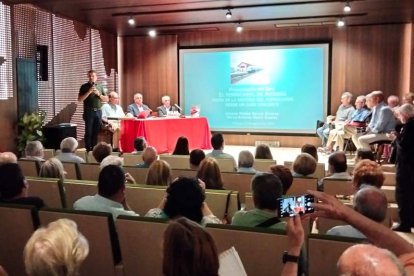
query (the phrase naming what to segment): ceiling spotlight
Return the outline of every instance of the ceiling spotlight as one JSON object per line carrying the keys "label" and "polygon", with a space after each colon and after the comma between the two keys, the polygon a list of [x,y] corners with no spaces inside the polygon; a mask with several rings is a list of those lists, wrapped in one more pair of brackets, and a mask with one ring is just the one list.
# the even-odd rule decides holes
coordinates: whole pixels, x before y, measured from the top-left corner
{"label": "ceiling spotlight", "polygon": [[348,12],[347,13],[351,11],[351,5],[350,7],[349,1],[347,1],[343,9],[344,12]]}
{"label": "ceiling spotlight", "polygon": [[226,13],[226,19],[228,19],[228,20],[232,18],[232,14],[229,8]]}
{"label": "ceiling spotlight", "polygon": [[128,24],[132,26],[136,25],[135,24],[135,19],[132,17],[131,16],[128,20]]}
{"label": "ceiling spotlight", "polygon": [[154,31],[153,29],[149,31],[148,34],[150,37],[156,37],[157,33],[155,29]]}
{"label": "ceiling spotlight", "polygon": [[243,28],[240,23],[239,24],[236,28],[236,30],[239,34],[240,33],[243,31]]}
{"label": "ceiling spotlight", "polygon": [[341,18],[337,20],[339,21],[336,22],[337,27],[341,27],[345,26],[345,21]]}

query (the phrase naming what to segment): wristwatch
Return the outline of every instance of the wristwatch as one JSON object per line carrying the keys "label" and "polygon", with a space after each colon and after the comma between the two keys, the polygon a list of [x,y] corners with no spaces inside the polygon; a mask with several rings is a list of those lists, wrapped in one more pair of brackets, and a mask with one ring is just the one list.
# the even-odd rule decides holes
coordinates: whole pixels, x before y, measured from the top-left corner
{"label": "wristwatch", "polygon": [[299,256],[289,255],[287,251],[284,251],[283,254],[282,261],[283,263],[290,262],[298,263],[299,259]]}

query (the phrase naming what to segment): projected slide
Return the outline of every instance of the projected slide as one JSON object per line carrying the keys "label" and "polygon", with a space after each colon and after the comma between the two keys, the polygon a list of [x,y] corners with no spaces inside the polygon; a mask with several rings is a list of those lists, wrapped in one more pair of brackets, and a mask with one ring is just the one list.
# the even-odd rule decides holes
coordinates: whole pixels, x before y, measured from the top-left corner
{"label": "projected slide", "polygon": [[180,103],[185,109],[185,113],[189,114],[192,106],[199,106],[201,116],[207,117],[212,130],[221,131],[275,133],[315,133],[316,120],[323,119],[326,114],[326,104],[328,84],[328,66],[329,44],[323,44],[298,45],[263,47],[235,48],[197,49],[180,49]]}

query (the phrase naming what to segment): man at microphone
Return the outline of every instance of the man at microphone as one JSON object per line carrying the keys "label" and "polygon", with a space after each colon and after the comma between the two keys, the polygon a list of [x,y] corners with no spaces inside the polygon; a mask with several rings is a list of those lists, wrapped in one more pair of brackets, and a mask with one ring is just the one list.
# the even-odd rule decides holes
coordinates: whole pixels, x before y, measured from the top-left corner
{"label": "man at microphone", "polygon": [[167,95],[166,95],[162,97],[162,105],[158,107],[157,108],[158,115],[159,117],[163,117],[167,116],[168,112],[175,111],[177,111],[177,105],[171,106],[170,97]]}
{"label": "man at microphone", "polygon": [[102,110],[101,112],[102,102],[108,102],[108,97],[105,92],[101,84],[96,83],[97,79],[97,74],[93,69],[88,72],[88,77],[89,81],[81,86],[79,90],[78,99],[79,102],[83,102],[84,110],[83,114],[83,118],[85,122],[85,134],[84,139],[85,143],[85,147],[87,151],[91,151],[97,143],[98,134],[101,128],[102,120]]}

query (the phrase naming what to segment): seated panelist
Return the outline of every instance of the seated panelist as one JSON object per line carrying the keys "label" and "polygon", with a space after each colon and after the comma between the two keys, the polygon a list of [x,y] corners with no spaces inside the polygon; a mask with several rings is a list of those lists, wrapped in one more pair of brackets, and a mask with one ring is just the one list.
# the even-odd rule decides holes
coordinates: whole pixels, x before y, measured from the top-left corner
{"label": "seated panelist", "polygon": [[119,148],[120,130],[121,125],[119,120],[110,118],[121,118],[126,117],[122,108],[119,104],[119,95],[115,91],[109,92],[109,99],[108,103],[104,104],[102,107],[102,120],[109,125],[109,130],[113,133],[112,138],[112,145],[115,149]]}
{"label": "seated panelist", "polygon": [[159,117],[163,117],[167,116],[168,112],[175,111],[177,111],[177,109],[175,106],[171,106],[171,104],[170,97],[166,95],[162,97],[162,105],[158,107],[157,108],[158,115]]}
{"label": "seated panelist", "polygon": [[143,104],[143,97],[141,93],[138,93],[134,94],[134,103],[129,105],[127,108],[127,116],[130,117],[135,117],[146,118],[152,111],[147,105]]}

